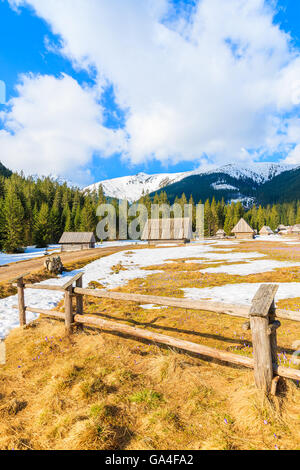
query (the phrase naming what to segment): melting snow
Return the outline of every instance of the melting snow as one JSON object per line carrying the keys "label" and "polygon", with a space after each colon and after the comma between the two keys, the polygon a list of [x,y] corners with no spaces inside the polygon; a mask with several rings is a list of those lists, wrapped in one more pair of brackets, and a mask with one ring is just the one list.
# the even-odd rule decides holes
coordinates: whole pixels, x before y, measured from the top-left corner
{"label": "melting snow", "polygon": [[48,253],[52,253],[57,252],[61,249],[59,245],[51,245],[46,249],[44,248],[40,249],[33,247],[27,247],[24,252],[25,253],[13,254],[8,254],[0,252],[0,266],[2,266],[16,262],[27,260],[44,256],[46,252]]}
{"label": "melting snow", "polygon": [[273,271],[278,268],[296,267],[300,266],[300,262],[285,262],[266,259],[268,260],[257,260],[245,263],[246,264],[237,264],[221,266],[213,267],[202,270],[202,272],[207,273],[224,273],[234,275],[239,275],[244,276],[253,274]]}
{"label": "melting snow", "polygon": [[[187,288],[183,289],[186,298],[197,300],[205,299],[232,304],[250,304],[255,294],[262,283],[240,283],[238,284],[227,284],[223,286],[208,288]],[[280,286],[276,295],[276,300],[300,297],[299,283],[275,283]]]}
{"label": "melting snow", "polygon": [[[106,289],[112,289],[116,287],[126,285],[130,280],[147,277],[153,273],[159,273],[159,270],[151,271],[141,269],[155,265],[162,265],[173,259],[196,258],[204,258],[211,262],[250,261],[246,264],[222,267],[222,272],[226,269],[232,269],[234,273],[245,272],[241,270],[255,270],[255,272],[263,272],[287,265],[292,266],[299,266],[299,263],[289,263],[265,259],[265,255],[256,252],[246,253],[222,253],[218,252],[224,245],[228,246],[231,242],[214,240],[195,243],[185,246],[162,247],[153,249],[142,249],[128,252],[124,251],[99,259],[87,265],[80,271],[84,272],[83,282],[84,288],[92,281],[99,281]],[[185,289],[185,293],[188,297],[195,298],[211,298],[228,302],[249,302],[257,289],[258,284],[238,284],[211,289]],[[0,338],[4,338],[11,330],[19,325],[18,316],[18,311],[12,308],[17,302],[17,295],[0,300]],[[27,289],[25,293],[25,299],[28,306],[50,309],[54,308],[63,297],[63,293],[52,291]],[[284,298],[300,296],[299,284],[288,283],[282,285],[278,295]],[[79,271],[73,271],[55,279],[48,280],[40,283],[62,285]],[[125,270],[121,270],[117,273],[113,273],[112,267],[121,263]],[[28,313],[28,321],[36,319],[39,315]],[[192,262],[201,263],[201,261],[196,259]],[[219,267],[209,269],[219,270]]]}

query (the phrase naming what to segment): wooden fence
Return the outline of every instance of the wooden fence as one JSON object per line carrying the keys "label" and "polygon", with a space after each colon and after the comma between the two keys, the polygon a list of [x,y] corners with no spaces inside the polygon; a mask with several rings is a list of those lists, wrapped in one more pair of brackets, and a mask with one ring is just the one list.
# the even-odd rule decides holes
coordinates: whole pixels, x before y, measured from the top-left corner
{"label": "wooden fence", "polygon": [[[275,285],[261,285],[256,294],[250,307],[246,306],[207,301],[182,299],[147,295],[120,293],[94,289],[83,289],[82,284],[83,273],[79,273],[63,286],[28,284],[24,283],[24,275],[12,281],[18,290],[18,307],[21,328],[26,325],[26,311],[40,314],[65,321],[66,333],[71,335],[73,325],[85,325],[99,328],[104,331],[110,331],[164,345],[221,361],[254,369],[255,385],[267,393],[275,394],[278,378],[283,377],[300,381],[300,370],[279,366],[277,358],[277,330],[281,325],[279,319],[300,321],[300,312],[276,309],[274,299],[279,286]],[[116,322],[108,321],[101,318],[86,316],[83,312],[83,299],[84,295],[93,297],[152,304],[194,310],[207,311],[249,319],[243,325],[243,329],[252,329],[253,358],[243,356],[146,330],[133,327]],[[25,305],[25,297],[24,292],[25,288],[44,290],[60,291],[64,293],[64,313],[57,311],[34,308]],[[75,311],[72,300],[75,296],[76,302]]]}

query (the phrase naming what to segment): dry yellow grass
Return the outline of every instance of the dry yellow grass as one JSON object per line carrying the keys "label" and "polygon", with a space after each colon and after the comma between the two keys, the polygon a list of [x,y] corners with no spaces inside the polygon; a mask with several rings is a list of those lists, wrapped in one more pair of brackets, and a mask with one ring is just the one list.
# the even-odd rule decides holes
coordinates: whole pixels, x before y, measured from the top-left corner
{"label": "dry yellow grass", "polygon": [[[71,338],[64,337],[64,324],[53,320],[41,319],[25,330],[14,330],[7,339],[7,365],[0,368],[0,449],[152,449],[156,450],[167,449],[300,449],[300,387],[291,381],[281,381],[277,398],[267,398],[254,388],[253,371],[209,361],[119,336],[86,329],[78,329]],[[252,355],[251,333],[242,331],[243,319],[205,312],[195,312],[172,308],[145,310],[135,303],[85,298],[84,312],[199,343],[244,355]],[[182,297],[182,287],[204,287],[245,281],[244,277],[221,274],[200,274],[198,265],[174,259],[173,263],[155,267],[162,272],[130,282],[119,291]],[[277,332],[281,365],[288,366],[292,351],[291,344],[300,338],[300,323],[284,321]],[[247,282],[275,282],[280,280],[295,281],[300,275],[299,268],[292,271],[285,269],[247,277]],[[280,301],[279,306],[298,310],[299,299]],[[103,287],[98,283],[93,283],[93,287]]]}
{"label": "dry yellow grass", "polygon": [[63,324],[50,320],[42,319],[24,331],[14,330],[7,340],[7,365],[0,369],[0,449],[175,449],[276,449],[300,449],[299,417],[299,389],[291,382],[286,383],[279,396],[270,400],[264,397],[254,388],[252,372],[244,369],[216,364],[131,340],[87,330],[78,332],[70,339],[65,337]]}
{"label": "dry yellow grass", "polygon": [[296,242],[289,244],[282,243],[281,241],[272,242],[266,241],[261,241],[255,240],[254,242],[244,241],[239,244],[233,248],[233,251],[238,252],[259,252],[268,255],[270,258],[282,261],[300,261],[300,244]]}
{"label": "dry yellow grass", "polygon": [[[279,282],[300,282],[300,267],[286,268],[280,268],[270,272],[254,274],[246,276],[236,275],[231,275],[224,273],[204,273],[198,269],[203,268],[219,266],[215,264],[204,263],[200,265],[193,263],[183,263],[178,261],[164,265],[155,265],[144,268],[146,270],[154,270],[161,271],[150,275],[145,278],[141,278],[131,281],[121,290],[125,292],[137,292],[146,294],[150,293],[154,295],[166,295],[176,297],[183,297],[184,293],[181,289],[193,287],[198,288],[222,286],[228,284],[250,283]],[[243,264],[241,263],[227,263],[230,264]]]}

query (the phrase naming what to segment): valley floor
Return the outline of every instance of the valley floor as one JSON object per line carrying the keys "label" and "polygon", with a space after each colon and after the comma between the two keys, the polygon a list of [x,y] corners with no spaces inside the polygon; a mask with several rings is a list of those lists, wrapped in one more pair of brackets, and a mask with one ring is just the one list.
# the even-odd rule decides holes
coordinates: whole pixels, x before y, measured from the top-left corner
{"label": "valley floor", "polygon": [[[13,329],[6,340],[7,364],[0,367],[0,449],[176,449],[300,449],[300,385],[289,381],[281,383],[278,396],[271,399],[264,398],[254,387],[252,371],[198,359],[153,345],[91,330],[77,331],[70,339],[65,337],[62,323],[41,318],[24,331],[17,330],[17,312],[12,309],[16,297],[0,299],[0,334],[4,336]],[[121,247],[119,251],[91,262],[84,267],[84,285],[126,292],[190,298],[206,298],[234,303],[249,303],[259,285],[268,282],[280,284],[276,302],[282,308],[299,310],[300,296],[300,242],[258,239],[254,241],[210,240],[179,247]],[[84,313],[120,322],[243,355],[252,356],[251,334],[242,330],[243,319],[209,313],[115,301],[85,298]],[[292,355],[300,341],[300,323],[283,321],[278,333],[279,362],[286,367],[293,367]],[[43,308],[62,308],[62,296],[53,292],[26,290],[26,304]],[[62,284],[79,269],[47,282]]]}

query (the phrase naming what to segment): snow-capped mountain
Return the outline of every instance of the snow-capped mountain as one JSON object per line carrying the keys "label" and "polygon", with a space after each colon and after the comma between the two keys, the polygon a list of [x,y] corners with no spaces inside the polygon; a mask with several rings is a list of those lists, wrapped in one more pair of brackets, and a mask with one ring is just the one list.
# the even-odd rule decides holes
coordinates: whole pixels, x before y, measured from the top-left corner
{"label": "snow-capped mountain", "polygon": [[[247,181],[253,181],[255,186],[261,185],[271,180],[282,173],[297,168],[295,165],[288,165],[277,163],[255,163],[251,164],[228,164],[212,170],[204,171],[200,169],[181,173],[167,173],[151,175],[144,173],[140,173],[136,175],[123,177],[102,181],[85,188],[85,190],[92,191],[97,191],[101,184],[106,196],[120,199],[127,199],[130,203],[138,200],[143,194],[155,192],[180,182],[184,183],[190,181],[190,177],[205,175],[212,177],[211,188],[217,192],[221,190],[234,191],[232,190],[240,191],[236,184],[231,184],[236,180],[240,182]],[[230,181],[226,181],[221,176],[227,175]]]}
{"label": "snow-capped mountain", "polygon": [[[229,164],[213,170],[206,172],[207,174],[222,173],[237,179],[250,179],[259,184],[261,184],[271,180],[276,176],[286,171],[290,171],[298,167],[295,165],[291,165],[276,163],[271,163],[266,162],[262,163],[255,163],[243,165],[239,164]],[[195,172],[192,174],[196,174]]]}
{"label": "snow-capped mountain", "polygon": [[85,190],[92,191],[97,191],[100,185],[102,185],[105,196],[121,199],[126,199],[130,202],[136,202],[143,194],[155,192],[171,184],[180,181],[190,174],[186,172],[183,173],[163,174],[149,175],[145,173],[139,173],[136,175],[123,177],[102,181],[85,188]]}

